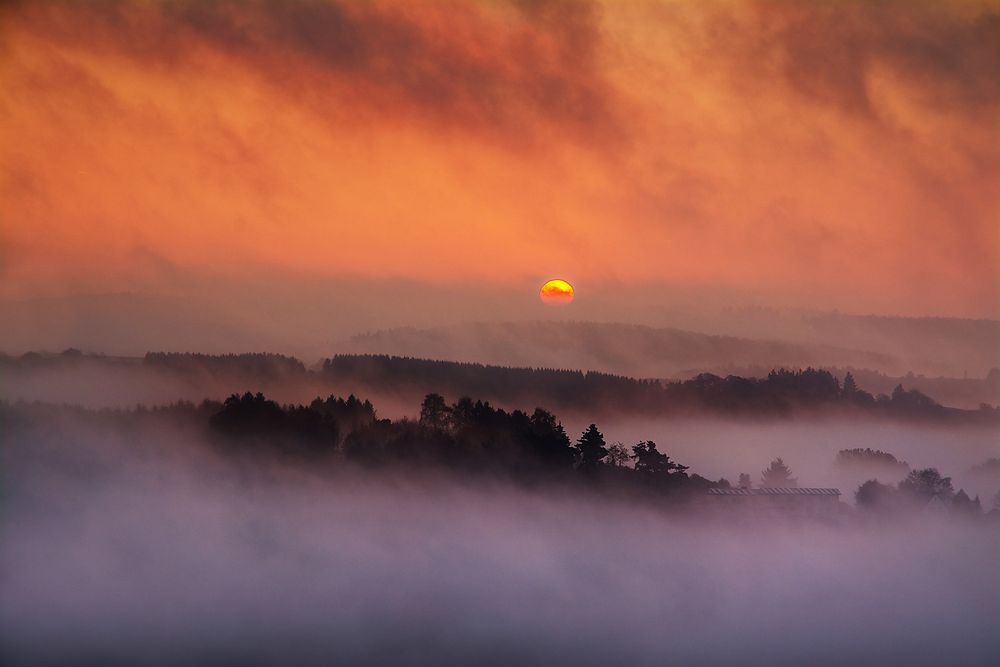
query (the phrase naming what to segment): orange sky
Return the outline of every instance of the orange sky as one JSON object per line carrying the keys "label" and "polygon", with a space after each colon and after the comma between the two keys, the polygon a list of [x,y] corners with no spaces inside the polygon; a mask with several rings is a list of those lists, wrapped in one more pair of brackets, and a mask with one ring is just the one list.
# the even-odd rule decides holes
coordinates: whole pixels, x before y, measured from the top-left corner
{"label": "orange sky", "polygon": [[565,276],[580,290],[600,284],[747,287],[771,302],[864,312],[997,317],[1000,256],[1000,3],[516,2],[223,2],[5,3],[0,20],[0,297],[14,298],[156,288],[165,274],[207,271],[236,275],[262,267],[333,276],[397,277],[434,283],[507,285]]}

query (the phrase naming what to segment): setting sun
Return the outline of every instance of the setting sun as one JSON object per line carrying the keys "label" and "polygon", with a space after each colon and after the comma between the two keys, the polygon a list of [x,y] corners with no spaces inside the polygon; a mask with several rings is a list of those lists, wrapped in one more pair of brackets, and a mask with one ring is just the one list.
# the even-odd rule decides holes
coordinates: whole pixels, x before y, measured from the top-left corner
{"label": "setting sun", "polygon": [[549,305],[564,305],[570,303],[574,297],[574,288],[567,282],[561,279],[553,279],[545,283],[540,290],[540,297],[543,302]]}

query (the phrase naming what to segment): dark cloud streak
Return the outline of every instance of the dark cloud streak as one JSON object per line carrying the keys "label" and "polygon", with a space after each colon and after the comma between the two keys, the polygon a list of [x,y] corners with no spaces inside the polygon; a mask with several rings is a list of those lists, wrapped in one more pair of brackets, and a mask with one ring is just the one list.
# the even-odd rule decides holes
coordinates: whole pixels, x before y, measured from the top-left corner
{"label": "dark cloud streak", "polygon": [[332,105],[408,120],[415,116],[438,129],[480,131],[517,143],[553,132],[592,146],[623,138],[625,132],[614,110],[615,89],[599,72],[600,14],[587,3],[541,2],[486,6],[469,3],[356,3],[325,0],[298,2],[222,0],[144,4],[111,1],[97,4],[49,3],[14,10],[28,19],[32,30],[59,45],[70,43],[90,50],[108,50],[156,67],[196,66],[208,50],[226,57],[320,112]]}
{"label": "dark cloud streak", "polygon": [[791,89],[807,98],[833,105],[850,113],[872,114],[873,108],[867,78],[873,67],[885,66],[903,83],[921,91],[922,102],[937,107],[995,111],[1000,95],[1000,8],[995,4],[978,8],[953,6],[948,3],[853,2],[814,4],[779,2],[756,2],[751,5],[752,29],[733,27],[716,33],[726,36],[739,77],[771,77],[773,68],[777,68]]}

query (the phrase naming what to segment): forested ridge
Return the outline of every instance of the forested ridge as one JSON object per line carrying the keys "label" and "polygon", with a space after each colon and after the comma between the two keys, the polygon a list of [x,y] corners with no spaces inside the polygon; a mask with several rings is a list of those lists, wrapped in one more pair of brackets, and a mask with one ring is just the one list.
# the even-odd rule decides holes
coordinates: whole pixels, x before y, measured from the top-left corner
{"label": "forested ridge", "polygon": [[567,412],[607,415],[676,416],[708,414],[746,418],[777,418],[804,413],[844,412],[871,417],[993,424],[1000,416],[1000,409],[984,403],[977,411],[946,407],[924,392],[897,384],[890,393],[867,392],[848,371],[841,377],[826,369],[774,369],[761,378],[703,373],[686,380],[641,379],[591,371],[539,368],[522,368],[382,355],[336,355],[309,368],[295,357],[265,353],[213,355],[206,354],[151,352],[140,359],[86,355],[72,349],[58,355],[27,354],[20,357],[0,356],[0,371],[15,381],[20,373],[90,369],[136,374],[151,373],[150,382],[161,376],[196,384],[205,379],[233,390],[272,391],[275,387],[301,385],[341,394],[393,395],[405,401],[415,401],[429,393],[439,393],[451,399],[474,395],[504,406],[540,404]]}

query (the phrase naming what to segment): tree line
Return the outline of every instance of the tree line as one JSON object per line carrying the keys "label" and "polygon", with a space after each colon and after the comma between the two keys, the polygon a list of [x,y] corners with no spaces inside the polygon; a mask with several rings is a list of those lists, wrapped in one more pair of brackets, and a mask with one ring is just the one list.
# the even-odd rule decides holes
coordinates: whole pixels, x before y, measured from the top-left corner
{"label": "tree line", "polygon": [[748,378],[732,375],[724,377],[705,372],[685,381],[668,381],[632,378],[596,372],[487,366],[480,364],[373,355],[339,355],[323,361],[319,372],[334,381],[374,390],[407,391],[421,395],[433,391],[454,395],[485,395],[494,400],[514,404],[531,400],[542,400],[561,408],[604,414],[616,412],[651,415],[672,415],[703,412],[747,417],[791,415],[798,411],[821,410],[842,410],[876,415],[919,419],[996,418],[997,412],[991,408],[975,412],[944,407],[921,392],[898,385],[890,394],[872,394],[860,388],[850,372],[842,382],[829,371],[821,369],[774,369],[764,378]]}
{"label": "tree line", "polygon": [[[465,396],[452,403],[436,392],[424,396],[417,419],[379,419],[371,402],[354,397],[317,399],[309,405],[280,405],[258,393],[234,394],[215,409],[208,421],[227,446],[246,452],[260,448],[300,457],[339,457],[366,466],[398,466],[413,470],[430,467],[440,467],[476,474],[497,474],[524,481],[573,478],[600,485],[685,496],[704,493],[709,488],[733,488],[728,479],[709,480],[673,459],[649,439],[631,444],[609,443],[594,422],[573,441],[555,415],[544,409],[508,411]],[[869,479],[855,491],[856,506],[868,512],[884,513],[923,508],[934,497],[950,512],[974,517],[982,514],[981,501],[953,488],[950,480],[933,468],[914,470],[888,452],[869,448],[842,449],[835,458],[835,464],[909,475],[896,486]],[[756,484],[748,473],[739,474],[737,488],[796,488],[799,483],[790,467],[779,456],[762,471]]]}
{"label": "tree line", "polygon": [[[944,513],[969,518],[975,518],[983,515],[983,507],[979,497],[970,498],[964,489],[955,490],[950,477],[943,476],[936,468],[926,468],[911,471],[902,481],[895,485],[882,483],[875,479],[869,480],[860,485],[855,494],[856,505],[866,512],[884,515],[890,515],[915,510]],[[1000,491],[995,500],[995,506],[1000,507]]]}
{"label": "tree line", "polygon": [[[540,368],[519,368],[381,355],[338,355],[324,360],[311,370],[296,358],[277,354],[209,354],[149,352],[136,368],[185,377],[195,383],[207,375],[222,381],[251,382],[262,388],[299,384],[330,387],[362,393],[394,394],[413,400],[432,392],[453,396],[478,396],[505,405],[540,403],[562,410],[599,416],[615,413],[649,416],[699,414],[747,417],[781,417],[802,412],[843,411],[881,417],[994,423],[1000,416],[1000,409],[984,404],[980,410],[963,410],[946,407],[919,391],[898,385],[888,394],[865,392],[849,371],[842,380],[825,369],[775,369],[762,378],[703,373],[683,382],[634,378],[604,373]],[[84,354],[72,349],[58,355],[27,354],[17,358],[0,356],[0,368],[16,371],[90,364],[127,365],[126,360]]]}
{"label": "tree line", "polygon": [[211,412],[208,422],[222,446],[242,452],[268,451],[298,458],[342,458],[366,466],[400,466],[411,469],[442,467],[474,473],[491,473],[527,481],[549,478],[580,478],[595,482],[633,484],[644,489],[665,492],[697,491],[720,485],[729,487],[727,480],[712,481],[687,472],[688,467],[673,460],[652,441],[640,441],[627,448],[622,443],[608,443],[596,424],[592,424],[573,442],[556,415],[540,407],[531,412],[501,409],[481,400],[464,397],[450,404],[440,394],[430,393],[422,401],[418,419],[380,419],[370,402],[353,397],[316,399],[309,405],[281,405],[259,393],[233,394]]}
{"label": "tree line", "polygon": [[[260,393],[233,394],[223,402],[205,400],[199,405],[187,402],[149,408],[92,410],[80,407],[0,402],[0,420],[10,432],[29,423],[51,423],[57,411],[73,417],[81,424],[111,422],[117,427],[144,423],[149,416],[173,423],[191,423],[207,430],[213,443],[230,456],[271,459],[276,456],[297,464],[322,465],[340,460],[367,467],[388,467],[413,473],[434,468],[449,470],[463,476],[494,475],[522,482],[574,481],[609,491],[691,498],[713,488],[728,489],[734,486],[726,479],[711,480],[691,471],[649,439],[630,444],[610,443],[594,422],[573,441],[558,418],[546,409],[508,411],[465,396],[450,404],[437,392],[424,396],[417,419],[380,419],[372,402],[354,396],[317,398],[307,405],[280,404]],[[970,497],[934,468],[910,470],[907,463],[880,449],[841,449],[834,463],[869,471],[875,468],[888,474],[909,473],[897,486],[872,479],[863,483],[854,494],[858,509],[873,515],[888,515],[925,508],[934,502],[949,513],[971,517],[983,515],[981,499]],[[756,483],[748,473],[740,473],[735,487],[798,487],[798,480],[783,459],[777,457],[761,472]],[[995,458],[972,470],[1000,468]],[[993,503],[1000,508],[1000,493]]]}

